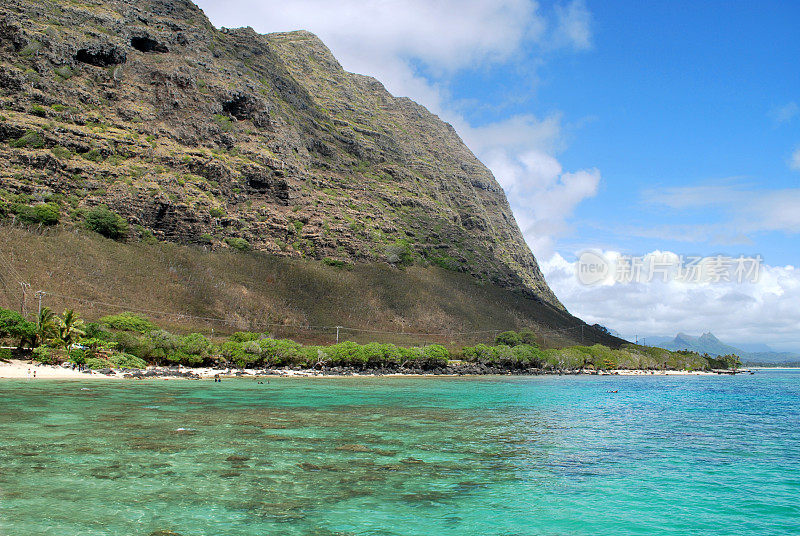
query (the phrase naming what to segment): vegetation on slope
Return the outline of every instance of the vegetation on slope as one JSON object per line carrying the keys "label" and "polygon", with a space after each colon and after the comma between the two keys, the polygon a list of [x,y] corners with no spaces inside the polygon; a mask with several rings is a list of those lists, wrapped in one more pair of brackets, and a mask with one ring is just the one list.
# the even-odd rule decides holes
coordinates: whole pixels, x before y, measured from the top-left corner
{"label": "vegetation on slope", "polygon": [[497,332],[530,328],[537,334],[537,343],[544,347],[582,343],[600,343],[614,347],[624,343],[560,310],[494,285],[480,283],[471,276],[432,266],[393,267],[383,263],[340,264],[273,256],[253,251],[217,250],[159,242],[145,235],[139,241],[117,242],[82,229],[58,226],[37,229],[0,225],[0,307],[19,309],[21,304],[21,281],[30,284],[25,308],[36,311],[35,291],[44,290],[43,304],[59,311],[78,307],[93,322],[110,313],[128,310],[146,313],[167,329],[179,332],[229,334],[236,331],[269,331],[277,336],[314,344],[335,342],[336,326],[346,326],[339,333],[357,342],[379,341],[409,346],[438,343],[452,347],[462,344],[490,343]]}
{"label": "vegetation on slope", "polygon": [[346,341],[330,345],[302,345],[289,339],[275,339],[266,333],[236,332],[226,338],[210,339],[199,333],[177,335],[160,328],[142,315],[124,313],[103,317],[99,323],[85,324],[73,310],[66,310],[60,318],[44,307],[34,322],[13,311],[0,309],[0,338],[9,338],[22,348],[30,347],[32,359],[44,364],[59,364],[67,362],[91,368],[144,368],[147,364],[252,368],[298,367],[321,370],[337,367],[359,371],[368,370],[391,371],[430,370],[445,371],[451,366],[463,372],[463,363],[476,364],[491,372],[498,370],[528,372],[588,370],[639,369],[708,370],[714,368],[737,368],[741,364],[735,355],[716,359],[691,352],[677,352],[631,345],[615,350],[599,344],[544,350],[535,344],[535,334],[529,330],[503,332],[496,337],[494,345],[481,344],[452,350],[442,345],[432,344],[419,347],[407,347],[375,342],[364,344]]}
{"label": "vegetation on slope", "polygon": [[83,223],[86,212],[104,204],[130,224],[130,232],[95,222],[113,237],[146,233],[176,243],[261,251],[276,255],[346,262],[431,263],[534,296],[561,309],[524,241],[503,192],[488,169],[478,161],[450,126],[411,100],[392,97],[377,80],[344,71],[324,44],[309,32],[258,35],[251,29],[216,29],[191,1],[133,0],[78,0],[62,1],[4,0],[0,5],[0,199],[19,205],[7,217],[29,223]]}

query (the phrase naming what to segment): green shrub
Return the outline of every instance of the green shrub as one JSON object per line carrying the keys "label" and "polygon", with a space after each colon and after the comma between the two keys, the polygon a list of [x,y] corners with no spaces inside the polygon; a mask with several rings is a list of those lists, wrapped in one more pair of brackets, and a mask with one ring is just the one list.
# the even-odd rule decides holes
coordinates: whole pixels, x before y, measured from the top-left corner
{"label": "green shrub", "polygon": [[68,356],[68,360],[73,363],[80,365],[85,363],[86,357],[86,351],[81,348],[74,348],[69,351]]}
{"label": "green shrub", "polygon": [[48,111],[43,107],[37,104],[33,104],[30,110],[30,114],[33,115],[41,117],[47,117]]}
{"label": "green shrub", "polygon": [[467,347],[463,348],[462,353],[465,360],[487,364],[498,365],[521,368],[542,367],[545,361],[545,356],[543,352],[533,345],[525,344],[519,344],[513,347],[505,344],[490,346],[483,344],[479,344],[473,347]]}
{"label": "green shrub", "polygon": [[526,344],[520,344],[512,348],[512,354],[514,363],[525,368],[532,367],[540,368],[544,363],[544,355],[537,347]]}
{"label": "green shrub", "polygon": [[220,354],[225,361],[231,363],[240,368],[246,368],[248,364],[260,359],[260,354],[258,355],[245,351],[244,346],[245,343],[233,341],[229,340],[229,341],[224,342],[220,348]]}
{"label": "green shrub", "polygon": [[15,311],[0,309],[0,338],[9,337],[13,339],[21,347],[29,347],[35,344],[37,336],[37,324],[26,320],[23,316]]}
{"label": "green shrub", "polygon": [[491,362],[495,356],[492,347],[485,344],[479,344],[473,347],[464,347],[462,350],[464,360],[474,362]]}
{"label": "green shrub", "polygon": [[56,354],[52,349],[43,346],[39,346],[33,350],[33,354],[32,356],[33,360],[38,362],[42,364],[49,365],[57,364],[59,362]]}
{"label": "green shrub", "polygon": [[23,56],[29,56],[34,54],[39,51],[42,47],[42,43],[36,40],[32,40],[25,45],[19,53],[19,54]]}
{"label": "green shrub", "polygon": [[0,361],[6,361],[11,360],[13,356],[11,348],[0,348]]}
{"label": "green shrub", "polygon": [[367,360],[362,348],[359,344],[350,341],[346,341],[328,347],[327,352],[332,365],[347,366],[361,368],[366,364]]}
{"label": "green shrub", "polygon": [[286,339],[261,339],[258,343],[264,364],[276,366],[282,366],[300,364],[305,359],[301,352],[302,347],[299,343]]}
{"label": "green shrub", "polygon": [[85,338],[90,339],[92,338],[105,339],[107,338],[109,334],[106,330],[104,325],[96,322],[86,323],[84,327],[85,334]]}
{"label": "green shrub", "polygon": [[385,251],[387,257],[387,261],[392,264],[403,266],[409,266],[413,264],[414,260],[414,255],[410,245],[407,240],[397,240],[394,244],[387,247]]}
{"label": "green shrub", "polygon": [[274,360],[275,351],[269,348],[273,343],[278,342],[272,339],[260,339],[262,340],[237,341],[229,340],[224,343],[220,349],[221,354],[225,360],[234,364],[240,368],[245,368],[252,365],[259,365],[264,364],[272,356]]}
{"label": "green shrub", "polygon": [[137,231],[139,236],[138,238],[140,242],[146,245],[153,245],[158,243],[158,239],[156,237],[153,232],[148,229],[145,229],[140,226],[137,227],[141,228]]}
{"label": "green shrub", "polygon": [[80,156],[86,160],[97,163],[103,161],[104,157],[98,149],[92,149],[85,153],[81,153]]}
{"label": "green shrub", "polygon": [[65,148],[61,146],[57,146],[50,149],[51,153],[57,158],[61,160],[68,160],[72,158],[73,154],[70,150]]}
{"label": "green shrub", "polygon": [[534,331],[528,328],[524,328],[518,332],[523,344],[525,344],[533,346],[538,347],[537,337]]}
{"label": "green shrub", "polygon": [[499,345],[504,345],[512,347],[523,343],[521,335],[516,332],[512,331],[506,331],[498,334],[494,342]]}
{"label": "green shrub", "polygon": [[124,312],[114,315],[110,315],[102,317],[99,322],[113,329],[124,331],[128,331],[142,333],[147,333],[158,329],[156,325],[151,322],[147,317],[136,313],[128,312]]}
{"label": "green shrub", "polygon": [[114,368],[137,369],[144,369],[147,365],[145,361],[134,355],[123,353],[113,355],[108,359],[108,363]]}
{"label": "green shrub", "polygon": [[40,133],[33,130],[28,130],[19,138],[10,142],[10,146],[17,148],[40,148],[44,146],[45,142]]}
{"label": "green shrub", "polygon": [[253,332],[234,332],[229,338],[231,341],[239,343],[246,342],[256,341],[262,338],[262,334]]}
{"label": "green shrub", "polygon": [[63,80],[67,80],[73,77],[75,73],[68,65],[64,65],[54,69],[55,74]]}
{"label": "green shrub", "polygon": [[5,309],[0,309],[0,338],[4,338],[10,336],[14,336],[13,334],[16,330],[18,325],[19,325],[27,321],[25,319],[20,313],[16,311]]}
{"label": "green shrub", "polygon": [[134,355],[143,359],[149,359],[152,350],[152,346],[148,338],[135,331],[122,331],[108,335],[109,341],[117,342],[117,348],[122,352]]}
{"label": "green shrub", "polygon": [[423,359],[423,349],[416,347],[409,348],[405,347],[399,347],[400,359],[401,366],[412,366]]}
{"label": "green shrub", "polygon": [[443,346],[434,344],[423,347],[423,365],[429,367],[437,367],[446,365],[450,356],[448,349]]}
{"label": "green shrub", "polygon": [[224,216],[225,216],[225,211],[223,208],[217,207],[213,207],[209,209],[209,215],[215,218],[220,218]]}
{"label": "green shrub", "polygon": [[459,267],[459,264],[457,260],[449,256],[431,256],[427,258],[429,262],[434,265],[451,271],[458,271]]}
{"label": "green shrub", "polygon": [[102,358],[94,357],[86,358],[83,364],[88,368],[94,370],[108,368],[113,368],[111,363],[107,360]]}
{"label": "green shrub", "polygon": [[31,224],[56,225],[60,219],[60,210],[57,204],[49,203],[44,203],[32,206],[18,205],[14,207],[14,211],[22,222]]}
{"label": "green shrub", "polygon": [[399,365],[401,356],[398,347],[393,344],[369,343],[362,347],[362,351],[365,359],[368,365],[374,366]]}
{"label": "green shrub", "polygon": [[213,118],[214,121],[223,132],[230,132],[233,128],[233,124],[231,118],[225,115],[215,114]]}
{"label": "green shrub", "polygon": [[166,362],[170,356],[177,350],[181,343],[180,338],[172,334],[165,330],[156,329],[148,333],[144,343],[148,345],[149,353],[148,359],[152,360],[158,363]]}
{"label": "green shrub", "polygon": [[338,268],[342,268],[347,266],[347,263],[341,260],[335,259],[329,257],[325,257],[322,261],[325,265],[334,267]]}
{"label": "green shrub", "polygon": [[251,246],[249,242],[245,239],[236,237],[226,238],[225,241],[229,246],[240,251],[247,251],[251,250]]}
{"label": "green shrub", "polygon": [[111,211],[105,206],[99,206],[89,210],[86,214],[85,219],[85,224],[88,229],[101,235],[111,239],[118,240],[123,238],[128,234],[129,228],[127,221],[119,215]]}
{"label": "green shrub", "polygon": [[194,366],[202,364],[210,357],[213,352],[213,346],[209,340],[201,334],[197,333],[193,333],[178,339],[177,348],[173,352],[165,354],[166,360],[188,366]]}

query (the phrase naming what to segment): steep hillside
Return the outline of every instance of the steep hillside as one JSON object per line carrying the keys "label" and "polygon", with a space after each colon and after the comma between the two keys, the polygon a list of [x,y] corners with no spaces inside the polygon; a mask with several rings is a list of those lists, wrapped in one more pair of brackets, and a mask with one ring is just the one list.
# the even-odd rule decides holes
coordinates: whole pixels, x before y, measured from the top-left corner
{"label": "steep hillside", "polygon": [[470,276],[434,266],[411,266],[399,270],[384,263],[359,263],[353,266],[333,266],[313,260],[227,250],[209,251],[197,246],[182,246],[165,242],[118,243],[88,232],[48,229],[35,233],[18,227],[0,226],[0,307],[18,309],[22,304],[21,278],[31,285],[24,305],[29,313],[37,310],[36,290],[46,291],[42,303],[59,312],[68,307],[77,309],[89,320],[124,310],[140,311],[171,330],[222,334],[243,330],[262,331],[300,341],[328,343],[335,341],[337,324],[342,338],[361,342],[382,341],[408,345],[431,342],[455,345],[492,341],[499,330],[533,328],[543,346],[599,343],[617,348],[623,341],[585,324],[564,311],[491,284],[480,282]]}
{"label": "steep hillside", "polygon": [[85,208],[104,203],[133,223],[131,238],[149,236],[184,244],[205,244],[216,250],[233,245],[285,256],[410,264],[434,264],[515,290],[561,309],[523,239],[500,186],[448,125],[411,100],[392,97],[377,80],[345,72],[320,40],[305,31],[260,36],[250,29],[216,30],[198,7],[186,0],[77,0],[61,1],[5,0],[0,7],[0,165],[2,213],[11,218],[23,206],[50,201],[59,209],[61,222],[80,222]]}

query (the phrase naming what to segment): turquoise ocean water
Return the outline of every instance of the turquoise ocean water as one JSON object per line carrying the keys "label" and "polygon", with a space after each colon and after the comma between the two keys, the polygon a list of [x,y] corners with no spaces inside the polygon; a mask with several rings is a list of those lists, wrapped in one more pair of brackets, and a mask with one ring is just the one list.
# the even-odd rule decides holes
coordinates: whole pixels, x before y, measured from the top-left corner
{"label": "turquoise ocean water", "polygon": [[253,380],[108,382],[0,381],[0,535],[149,535],[161,530],[190,535],[680,535],[800,534],[800,371],[761,371],[756,374],[729,377],[548,377],[271,379],[261,386]]}

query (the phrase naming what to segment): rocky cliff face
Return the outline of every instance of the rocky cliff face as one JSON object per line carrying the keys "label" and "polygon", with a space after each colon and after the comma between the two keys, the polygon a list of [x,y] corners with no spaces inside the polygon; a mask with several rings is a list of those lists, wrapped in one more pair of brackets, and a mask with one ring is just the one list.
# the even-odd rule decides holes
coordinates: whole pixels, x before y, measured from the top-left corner
{"label": "rocky cliff face", "polygon": [[261,35],[250,29],[216,30],[198,7],[186,0],[79,0],[61,1],[5,0],[0,7],[0,216],[12,217],[13,207],[48,202],[59,208],[61,222],[79,222],[86,208],[104,203],[132,223],[131,235],[218,248],[233,246],[283,255],[339,260],[437,264],[518,291],[562,309],[546,283],[515,222],[504,193],[491,174],[464,145],[452,127],[412,101],[391,96],[377,80],[344,71],[322,42],[309,32]]}

